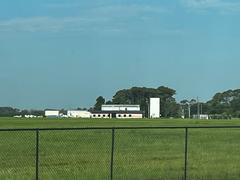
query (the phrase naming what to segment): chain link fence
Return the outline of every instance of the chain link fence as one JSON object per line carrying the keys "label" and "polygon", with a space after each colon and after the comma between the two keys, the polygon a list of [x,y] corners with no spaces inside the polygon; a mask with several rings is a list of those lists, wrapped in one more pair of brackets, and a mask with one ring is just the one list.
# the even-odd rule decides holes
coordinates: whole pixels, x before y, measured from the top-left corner
{"label": "chain link fence", "polygon": [[233,126],[209,127],[140,127],[96,128],[74,128],[52,129],[0,129],[0,179],[15,180],[35,179],[48,180],[74,179],[89,180],[102,180],[106,179],[115,180],[151,180],[202,179],[225,179],[240,179],[240,139],[240,127]]}

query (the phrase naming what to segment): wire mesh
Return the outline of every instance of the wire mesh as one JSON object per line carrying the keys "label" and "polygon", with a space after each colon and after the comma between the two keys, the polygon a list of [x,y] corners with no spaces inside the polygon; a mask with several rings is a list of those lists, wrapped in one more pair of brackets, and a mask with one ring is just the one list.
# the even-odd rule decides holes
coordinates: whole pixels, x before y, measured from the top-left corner
{"label": "wire mesh", "polygon": [[[240,135],[240,127],[236,128],[230,127],[208,127],[193,128],[189,127],[171,128],[161,127],[163,128],[119,128],[113,129],[109,128],[93,129],[89,128],[79,129],[50,129],[0,130],[0,179],[18,180],[25,179],[61,180],[62,179],[100,180],[104,179],[129,180],[158,180],[185,179],[185,157],[188,157],[187,162],[187,179],[208,180],[235,180],[240,179],[240,143],[239,139]],[[185,139],[189,139],[187,145]],[[188,137],[186,133],[188,128]],[[184,150],[188,147],[188,151]]]}
{"label": "wire mesh", "polygon": [[240,129],[200,129],[202,130],[196,129],[190,129],[189,132],[189,154],[188,152],[189,160],[189,179],[208,180],[240,180],[240,143],[239,139],[240,135]]}
{"label": "wire mesh", "polygon": [[110,175],[111,145],[111,130],[85,130],[83,131],[45,131],[40,133],[40,179],[82,179],[80,180],[89,179],[109,179]]}
{"label": "wire mesh", "polygon": [[184,130],[170,130],[158,129],[156,130],[117,130],[116,134],[115,157],[114,179],[120,180],[122,179],[129,180],[142,179],[140,180],[159,179],[163,180],[166,179],[183,179],[184,159]]}
{"label": "wire mesh", "polygon": [[0,130],[0,179],[12,179],[16,180],[25,179],[35,179],[35,145],[36,144],[35,139],[35,132],[27,132],[21,131],[11,132],[5,131],[7,132],[1,132]]}

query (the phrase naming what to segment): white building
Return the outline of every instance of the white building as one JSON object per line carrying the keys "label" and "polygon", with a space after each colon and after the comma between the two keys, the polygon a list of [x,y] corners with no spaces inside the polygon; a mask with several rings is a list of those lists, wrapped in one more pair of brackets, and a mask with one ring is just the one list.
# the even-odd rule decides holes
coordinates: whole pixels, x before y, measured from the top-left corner
{"label": "white building", "polygon": [[139,112],[135,112],[133,113],[130,112],[126,113],[117,113],[116,115],[118,119],[142,119],[143,117],[143,113]]}
{"label": "white building", "polygon": [[93,111],[95,112],[91,112],[91,118],[95,118],[93,119],[100,118],[104,119],[107,118],[112,118],[111,113],[110,113],[106,111],[105,112],[101,111]]}
{"label": "white building", "polygon": [[120,104],[122,105],[102,105],[102,106],[101,110],[104,111],[140,111],[140,105],[126,105]]}
{"label": "white building", "polygon": [[126,112],[122,111],[100,111],[98,112],[92,112],[91,114],[91,118],[110,118],[127,119],[139,119],[143,118],[143,113],[140,111],[124,111]]}
{"label": "white building", "polygon": [[102,105],[101,111],[95,111],[91,112],[91,118],[113,118],[126,119],[139,118],[143,118],[143,114],[140,109],[140,105],[126,105],[120,104],[122,105]]}
{"label": "white building", "polygon": [[205,114],[201,114],[199,115],[193,115],[193,118],[196,119],[200,119],[205,120],[203,119],[208,120],[209,119],[209,115]]}
{"label": "white building", "polygon": [[67,116],[71,118],[90,118],[91,117],[91,113],[89,111],[75,110],[68,110],[67,112]]}
{"label": "white building", "polygon": [[150,118],[159,118],[161,117],[160,110],[160,98],[150,98],[150,103],[149,112],[150,110],[149,114]]}
{"label": "white building", "polygon": [[60,115],[60,111],[58,110],[45,110],[45,117],[59,117]]}

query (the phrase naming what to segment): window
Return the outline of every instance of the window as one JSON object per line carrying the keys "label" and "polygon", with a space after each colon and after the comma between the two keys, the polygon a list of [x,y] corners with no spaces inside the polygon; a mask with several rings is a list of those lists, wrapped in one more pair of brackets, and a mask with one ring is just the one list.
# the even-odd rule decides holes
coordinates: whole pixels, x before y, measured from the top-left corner
{"label": "window", "polygon": [[126,113],[124,116],[125,117],[127,117]]}
{"label": "window", "polygon": [[103,116],[104,117],[106,117],[105,113]]}
{"label": "window", "polygon": [[96,117],[95,113],[93,116],[94,117]]}
{"label": "window", "polygon": [[100,113],[98,116],[99,117],[101,117]]}
{"label": "window", "polygon": [[129,113],[129,117],[132,117],[131,113],[130,115]]}
{"label": "window", "polygon": [[121,117],[120,113],[118,116],[119,117]]}

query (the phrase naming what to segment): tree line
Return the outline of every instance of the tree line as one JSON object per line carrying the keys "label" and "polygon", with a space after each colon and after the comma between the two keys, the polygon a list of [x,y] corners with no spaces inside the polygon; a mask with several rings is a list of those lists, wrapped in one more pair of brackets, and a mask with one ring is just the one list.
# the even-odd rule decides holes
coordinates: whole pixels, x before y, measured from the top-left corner
{"label": "tree line", "polygon": [[229,90],[224,92],[215,94],[212,99],[206,102],[200,102],[196,99],[187,100],[183,100],[178,103],[175,98],[176,90],[165,86],[161,86],[157,88],[135,87],[129,89],[125,89],[117,91],[115,95],[113,96],[111,100],[106,101],[104,97],[100,96],[96,99],[96,103],[93,109],[96,110],[101,110],[101,106],[104,104],[139,104],[146,118],[148,114],[149,100],[150,97],[159,97],[161,100],[161,113],[162,117],[167,117],[165,118],[174,117],[181,117],[183,116],[188,117],[190,113],[190,115],[201,113],[199,114],[208,114],[213,116],[211,117],[221,117],[219,118],[225,117],[230,118],[234,117],[236,118],[240,118],[240,89],[233,90]]}
{"label": "tree line", "polygon": [[[190,113],[191,115],[199,113],[204,114],[210,114],[217,117],[231,117],[240,118],[240,89],[233,90],[229,90],[221,93],[216,93],[210,101],[204,102],[200,102],[198,103],[197,99],[185,100],[187,99],[177,102],[175,98],[176,92],[177,91],[169,87],[161,86],[157,88],[138,87],[134,87],[127,89],[123,89],[116,92],[112,99],[108,100],[101,96],[97,97],[94,107],[89,109],[85,108],[76,108],[82,110],[101,110],[101,106],[104,104],[139,104],[146,118],[148,114],[149,100],[150,97],[159,97],[161,100],[161,115],[166,118],[173,117],[179,117],[183,116],[188,117],[189,115],[189,105],[190,107]],[[37,116],[44,116],[44,110],[21,110],[16,108],[8,107],[0,107],[0,117],[24,116],[29,114]],[[65,114],[66,110],[62,109],[61,112]]]}
{"label": "tree line", "polygon": [[0,107],[0,117],[6,117],[21,116],[29,115],[40,116],[44,116],[44,111],[42,110],[21,110],[16,108],[8,107]]}
{"label": "tree line", "polygon": [[112,100],[105,102],[105,99],[101,96],[97,98],[96,103],[94,107],[94,110],[101,110],[101,106],[104,104],[139,104],[146,117],[147,117],[149,104],[149,98],[152,97],[157,97],[161,98],[161,112],[163,117],[177,117],[179,113],[178,110],[179,110],[179,106],[176,101],[174,97],[175,93],[177,92],[173,89],[167,87],[161,86],[155,89],[153,88],[139,87],[134,87],[130,89],[126,89],[120,90],[113,96]]}

